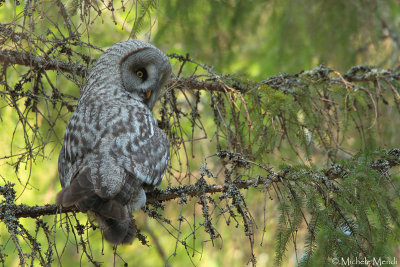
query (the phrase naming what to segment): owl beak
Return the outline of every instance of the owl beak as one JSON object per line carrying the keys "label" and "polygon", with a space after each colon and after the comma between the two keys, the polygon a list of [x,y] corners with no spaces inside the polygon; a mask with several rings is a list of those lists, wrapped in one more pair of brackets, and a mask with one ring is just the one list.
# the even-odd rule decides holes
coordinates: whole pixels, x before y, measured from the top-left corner
{"label": "owl beak", "polygon": [[147,92],[146,95],[146,100],[147,100],[151,97],[152,91],[153,90],[151,90]]}

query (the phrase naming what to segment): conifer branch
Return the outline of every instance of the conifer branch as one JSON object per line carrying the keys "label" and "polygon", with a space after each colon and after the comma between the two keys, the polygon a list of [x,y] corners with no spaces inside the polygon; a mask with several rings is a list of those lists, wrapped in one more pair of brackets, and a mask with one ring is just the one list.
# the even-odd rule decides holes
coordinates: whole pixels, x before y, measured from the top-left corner
{"label": "conifer branch", "polygon": [[[231,183],[225,183],[220,185],[216,184],[207,184],[204,178],[200,178],[195,184],[169,188],[164,190],[156,189],[147,193],[147,203],[162,202],[180,198],[188,196],[193,197],[199,197],[205,193],[210,194],[225,192],[232,186],[238,189],[246,189],[259,186],[268,187],[273,183],[277,183],[286,179],[291,170],[287,169],[282,171],[276,172],[269,170],[270,174],[265,177],[259,177],[255,179],[245,180],[238,180]],[[4,220],[6,216],[11,215],[17,218],[24,217],[37,218],[41,216],[54,215],[61,213],[74,212],[80,212],[76,207],[61,207],[55,204],[47,204],[43,206],[28,206],[23,204],[19,205],[14,204],[15,192],[11,183],[4,186],[0,186],[0,193],[5,197],[6,201],[0,204],[0,219]],[[388,151],[385,156],[378,160],[374,161],[370,164],[371,168],[381,173],[386,173],[389,169],[400,165],[400,149],[395,148]],[[343,179],[348,173],[341,164],[336,164],[321,172],[325,175],[325,180]]]}
{"label": "conifer branch", "polygon": [[[265,84],[273,88],[277,88],[289,78],[295,78],[301,75],[308,75],[317,76],[323,79],[328,80],[332,83],[339,84],[346,86],[352,82],[362,82],[373,81],[379,78],[387,78],[393,80],[400,80],[400,73],[391,70],[377,69],[370,66],[361,65],[350,68],[343,76],[339,74],[339,78],[328,76],[332,73],[338,74],[337,72],[329,68],[321,66],[314,69],[296,74],[287,74],[269,77],[260,83]],[[80,64],[53,59],[46,55],[42,57],[38,57],[30,53],[6,49],[0,49],[0,63],[5,66],[12,65],[19,65],[31,67],[41,71],[51,70],[55,70],[77,75],[83,78],[87,75],[88,68]],[[168,83],[167,87],[173,89],[203,90],[225,92],[226,90],[226,85],[218,79],[211,81],[206,81],[200,80],[196,77],[191,77],[187,78],[174,78]],[[183,56],[179,57],[174,53],[170,58],[176,58],[184,62],[192,62],[209,71],[211,71],[207,66],[197,63],[190,59],[184,58]],[[93,61],[88,59],[88,62]]]}
{"label": "conifer branch", "polygon": [[32,54],[27,52],[23,52],[5,49],[0,49],[0,63],[5,66],[12,65],[16,65],[29,66],[39,70],[56,70],[69,73],[79,75],[77,76],[85,77],[88,69],[84,66],[79,64],[64,62],[66,61],[55,60],[49,57],[44,58],[35,56]]}

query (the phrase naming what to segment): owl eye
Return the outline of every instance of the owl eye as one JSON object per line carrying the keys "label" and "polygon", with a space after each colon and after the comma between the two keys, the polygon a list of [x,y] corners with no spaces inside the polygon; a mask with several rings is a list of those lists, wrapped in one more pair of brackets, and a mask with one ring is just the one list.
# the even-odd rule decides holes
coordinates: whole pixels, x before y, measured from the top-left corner
{"label": "owl eye", "polygon": [[144,74],[142,71],[137,71],[136,74],[139,78],[142,78]]}
{"label": "owl eye", "polygon": [[136,76],[141,79],[144,80],[148,79],[147,78],[147,73],[145,69],[143,68],[136,70]]}

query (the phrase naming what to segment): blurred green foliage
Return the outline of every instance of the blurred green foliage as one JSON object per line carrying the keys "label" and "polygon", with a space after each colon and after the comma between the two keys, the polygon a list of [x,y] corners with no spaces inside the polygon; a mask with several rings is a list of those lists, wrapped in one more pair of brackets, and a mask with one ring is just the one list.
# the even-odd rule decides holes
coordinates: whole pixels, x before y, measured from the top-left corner
{"label": "blurred green foliage", "polygon": [[157,45],[178,48],[195,58],[215,67],[218,73],[245,73],[256,80],[282,72],[294,73],[323,64],[342,72],[357,64],[371,64],[383,67],[398,66],[397,45],[392,43],[392,38],[398,38],[397,29],[399,7],[396,1],[316,1],[312,0],[298,1],[236,1],[163,1],[159,3],[160,13],[158,17],[159,23],[154,39]]}

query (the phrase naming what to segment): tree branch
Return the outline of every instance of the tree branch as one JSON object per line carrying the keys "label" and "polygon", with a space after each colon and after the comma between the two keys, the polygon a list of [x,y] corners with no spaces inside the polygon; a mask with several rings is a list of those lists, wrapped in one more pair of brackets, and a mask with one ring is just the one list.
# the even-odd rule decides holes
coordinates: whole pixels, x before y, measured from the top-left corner
{"label": "tree branch", "polygon": [[83,65],[65,62],[52,59],[48,57],[44,58],[37,57],[30,53],[25,52],[21,52],[10,50],[4,49],[0,49],[0,62],[4,65],[20,65],[33,67],[37,69],[44,70],[57,70],[74,74],[78,75],[82,77],[85,77],[87,73],[87,68]]}
{"label": "tree branch", "polygon": [[[88,68],[83,65],[56,60],[49,58],[37,57],[30,53],[4,49],[0,49],[0,61],[4,66],[11,65],[19,65],[32,67],[36,69],[45,70],[56,70],[73,74],[83,77],[87,75]],[[198,80],[194,78],[178,78],[170,81],[167,86],[176,89],[193,89],[191,90],[202,89],[212,91],[224,91],[223,84],[218,82],[206,82]]]}
{"label": "tree branch", "polygon": [[[280,84],[287,82],[285,78],[291,77],[295,78],[300,75],[316,75],[322,78],[330,80],[337,83],[358,82],[363,82],[375,80],[381,77],[385,77],[396,80],[400,80],[400,74],[390,70],[380,69],[376,69],[370,66],[361,65],[353,67],[346,72],[341,79],[329,77],[330,73],[335,72],[331,69],[321,66],[314,69],[296,74],[282,74],[277,76],[273,76],[261,82],[273,88],[279,87]],[[38,57],[30,53],[4,49],[0,49],[0,63],[6,66],[11,65],[20,65],[33,67],[42,70],[56,70],[77,75],[84,78],[87,74],[88,68],[84,65],[57,60],[53,59],[48,56],[44,57]],[[168,83],[167,87],[174,89],[204,90],[225,92],[226,90],[224,83],[217,81],[203,81],[193,77],[187,78],[177,78],[173,79]]]}
{"label": "tree branch", "polygon": [[[291,171],[291,168],[278,172],[274,172],[270,170],[267,176],[249,180],[237,180],[231,183],[225,183],[220,185],[214,184],[207,184],[204,178],[200,178],[195,184],[169,188],[164,190],[158,189],[157,188],[152,191],[146,193],[147,199],[147,203],[162,202],[187,196],[196,197],[206,194],[211,194],[225,192],[233,186],[239,189],[247,189],[251,187],[256,187],[261,185],[268,187],[273,183],[278,183],[286,179]],[[0,204],[0,219],[3,220],[7,216],[11,215],[17,218],[24,217],[36,218],[40,216],[71,212],[80,212],[75,206],[71,207],[61,207],[55,204],[49,204],[42,206],[28,206],[23,204],[19,205],[14,205],[15,192],[11,184],[0,186],[0,192],[7,200]],[[381,173],[386,173],[389,169],[400,165],[400,149],[395,148],[388,151],[381,159],[371,162],[370,167],[375,170]],[[342,165],[334,164],[330,168],[322,170],[318,173],[326,178],[325,180],[333,180],[345,178],[351,170],[346,170]]]}
{"label": "tree branch", "polygon": [[224,88],[224,84],[220,82],[214,82],[202,81],[192,77],[188,78],[177,78],[173,79],[168,83],[167,87],[175,89],[182,89],[199,90],[218,91],[223,92],[227,91]]}
{"label": "tree branch", "polygon": [[[155,189],[153,191],[147,192],[147,203],[162,202],[182,197],[183,196],[199,196],[203,194],[211,194],[219,192],[226,192],[230,184],[217,185],[215,184],[207,185],[204,179],[199,179],[197,183],[193,185],[189,185],[169,188],[165,190]],[[55,204],[47,204],[43,206],[28,206],[23,204],[19,205],[12,204],[14,205],[11,209],[9,205],[0,205],[0,220],[8,213],[7,210],[12,211],[13,215],[18,218],[20,217],[24,218],[28,217],[35,218],[46,215],[53,215],[61,213],[74,212],[80,212],[75,206],[59,208],[61,207]],[[277,181],[277,178],[272,178],[279,175],[275,173],[265,178],[263,178],[248,180],[242,180],[232,183],[240,189],[245,189],[252,186],[256,186],[267,183],[267,181],[272,180]],[[7,190],[0,190],[1,194],[5,195]]]}

